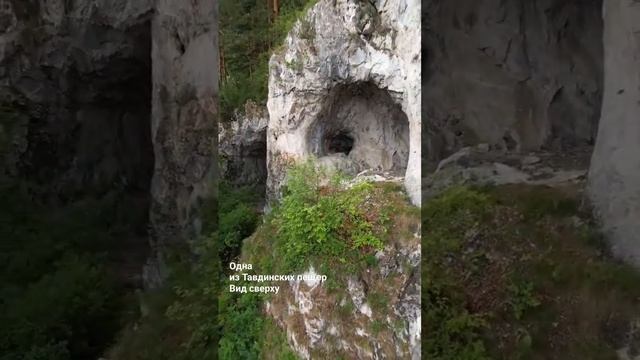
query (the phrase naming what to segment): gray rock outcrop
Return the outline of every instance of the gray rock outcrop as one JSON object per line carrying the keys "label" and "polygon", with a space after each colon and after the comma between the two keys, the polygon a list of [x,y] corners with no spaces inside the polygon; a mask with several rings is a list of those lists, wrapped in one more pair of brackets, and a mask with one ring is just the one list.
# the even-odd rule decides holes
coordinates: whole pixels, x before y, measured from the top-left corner
{"label": "gray rock outcrop", "polygon": [[[218,78],[217,5],[216,1],[122,0],[7,0],[0,3],[0,107],[16,109],[27,115],[11,135],[20,134],[18,153],[10,153],[12,174],[33,184],[33,188],[54,201],[62,204],[87,197],[99,197],[113,192],[124,193],[126,207],[135,206],[142,214],[149,213],[152,242],[158,252],[166,246],[192,239],[200,229],[199,209],[204,199],[215,191],[212,177],[215,172],[216,127]],[[146,281],[152,283],[160,279],[161,267],[153,261],[147,268]],[[148,248],[146,236],[139,236],[141,242]],[[0,133],[6,132],[2,123]]]}
{"label": "gray rock outcrop", "polygon": [[219,142],[219,158],[221,165],[221,176],[230,183],[239,186],[251,186],[264,187],[267,178],[266,157],[266,136],[269,116],[265,107],[250,101],[244,105],[244,111],[235,113],[233,121],[220,124],[218,136]]}
{"label": "gray rock outcrop", "polygon": [[321,161],[355,173],[369,169],[389,172],[404,176],[405,186],[413,202],[420,204],[421,120],[421,100],[420,3],[414,0],[369,1],[341,0],[320,0],[295,26],[286,39],[283,49],[272,56],[270,66],[268,108],[270,117],[267,138],[267,196],[269,200],[277,199],[285,178],[287,166],[312,155]]}
{"label": "gray rock outcrop", "polygon": [[602,89],[602,38],[601,0],[576,1],[544,0],[539,1],[467,0],[432,0],[423,2],[423,15],[426,29],[423,49],[426,60],[423,117],[425,121],[424,152],[427,159],[425,166],[431,170],[442,160],[463,147],[487,142],[492,148],[526,152],[542,149],[561,150],[593,144],[597,127]]}
{"label": "gray rock outcrop", "polygon": [[217,147],[216,129],[218,81],[218,55],[217,3],[206,0],[180,2],[169,0],[157,0],[152,27],[153,93],[151,134],[154,146],[155,166],[151,189],[152,199],[150,214],[153,246],[160,258],[147,266],[145,277],[147,284],[151,286],[162,279],[162,252],[165,247],[177,244],[183,244],[199,235],[203,223],[199,213],[205,200],[214,193],[215,160]]}
{"label": "gray rock outcrop", "polygon": [[63,201],[89,195],[99,196],[115,189],[144,194],[148,192],[153,166],[153,156],[150,134],[151,65],[150,50],[150,22],[153,4],[152,0],[49,1],[5,0],[0,10],[0,105],[15,108],[27,114],[22,150],[18,157],[18,175],[41,187],[41,192]]}
{"label": "gray rock outcrop", "polygon": [[479,186],[491,186],[515,184],[569,188],[583,190],[586,182],[591,149],[575,149],[571,151],[566,151],[560,156],[552,152],[539,152],[526,154],[510,153],[489,150],[488,144],[481,144],[474,147],[465,147],[440,162],[436,170],[426,176],[423,180],[423,201],[427,201],[452,186],[458,185]]}
{"label": "gray rock outcrop", "polygon": [[640,267],[640,26],[640,2],[630,0],[605,0],[603,9],[604,23],[604,92],[600,124],[590,170],[588,190],[597,214],[601,221],[603,229],[613,249],[614,254]]}
{"label": "gray rock outcrop", "polygon": [[[286,333],[288,343],[301,359],[331,359],[338,358],[361,359],[421,359],[421,278],[420,274],[421,246],[420,216],[415,211],[412,216],[405,212],[410,208],[416,210],[404,198],[403,177],[389,177],[366,172],[340,185],[347,189],[361,182],[383,182],[387,185],[396,184],[394,192],[403,199],[402,205],[397,205],[389,219],[394,225],[389,227],[390,234],[383,249],[371,253],[372,257],[368,266],[351,268],[342,272],[325,265],[314,268],[313,263],[306,265],[301,277],[278,282],[281,291],[269,297],[265,307],[266,311]],[[248,243],[260,241],[260,235],[246,239]],[[327,281],[323,283],[317,275],[327,275]]]}

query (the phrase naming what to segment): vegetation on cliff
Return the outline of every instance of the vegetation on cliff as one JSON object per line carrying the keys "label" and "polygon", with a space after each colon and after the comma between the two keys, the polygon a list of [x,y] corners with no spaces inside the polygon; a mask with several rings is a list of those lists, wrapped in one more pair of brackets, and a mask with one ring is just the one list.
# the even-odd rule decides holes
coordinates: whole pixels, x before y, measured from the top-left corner
{"label": "vegetation on cliff", "polygon": [[138,219],[136,214],[126,211],[117,192],[100,197],[86,199],[61,206],[46,204],[35,195],[37,187],[26,179],[9,176],[5,171],[14,166],[6,156],[13,148],[13,129],[23,115],[17,108],[2,105],[0,112],[0,321],[0,360],[34,360],[38,359],[57,360],[99,357],[122,325],[128,309],[121,274],[113,268],[114,249],[129,236]]}
{"label": "vegetation on cliff", "polygon": [[625,335],[631,332],[632,323],[640,311],[640,274],[629,267],[610,259],[587,213],[580,210],[577,193],[573,191],[521,185],[481,189],[454,187],[435,199],[428,201],[424,208],[422,261],[423,357],[433,359],[616,359],[615,351],[625,346]]}
{"label": "vegetation on cliff", "polygon": [[[252,236],[245,240],[241,257],[242,263],[252,263],[255,274],[296,274],[306,271],[310,265],[329,278],[323,286],[327,289],[326,299],[336,299],[330,302],[332,306],[344,300],[344,306],[327,310],[327,317],[337,321],[350,319],[355,309],[345,288],[349,277],[362,272],[373,274],[378,261],[374,254],[393,239],[413,237],[412,222],[419,226],[419,209],[410,205],[406,194],[398,184],[385,182],[375,183],[354,181],[338,175],[331,175],[312,161],[307,161],[291,168],[288,173],[288,181],[282,200],[265,219]],[[287,344],[284,335],[271,318],[263,314],[265,301],[269,301],[275,306],[273,295],[243,294],[222,294],[220,306],[223,327],[220,345],[221,359],[251,358],[278,359],[297,359]],[[389,299],[397,294],[384,293],[386,284],[371,283],[366,301],[370,302],[374,312],[374,318],[364,325],[365,329],[388,339],[393,339],[387,325]],[[319,358],[340,358],[344,353],[328,347],[313,355]],[[350,343],[360,343],[354,329]],[[265,332],[273,335],[265,338]],[[320,309],[322,305],[318,303],[316,307]],[[286,285],[275,283],[271,285]]]}
{"label": "vegetation on cliff", "polygon": [[222,121],[229,121],[234,111],[241,109],[248,100],[252,100],[258,103],[263,103],[267,98],[268,65],[269,59],[273,50],[280,45],[298,18],[308,10],[317,0],[279,0],[275,1],[245,0],[222,0],[220,4],[221,62],[221,86],[220,93]]}

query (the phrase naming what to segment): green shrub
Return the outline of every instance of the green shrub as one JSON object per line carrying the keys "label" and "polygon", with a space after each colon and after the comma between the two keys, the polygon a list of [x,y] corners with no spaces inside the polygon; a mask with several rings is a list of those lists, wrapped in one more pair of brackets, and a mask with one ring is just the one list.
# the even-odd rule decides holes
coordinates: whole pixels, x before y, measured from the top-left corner
{"label": "green shrub", "polygon": [[433,359],[547,359],[564,358],[614,359],[624,335],[611,336],[611,324],[627,326],[640,310],[637,299],[640,295],[638,272],[608,257],[587,215],[581,213],[578,204],[580,192],[575,189],[520,185],[480,188],[454,187],[424,205],[422,257],[422,318],[423,324],[422,345],[423,357]]}
{"label": "green shrub", "polygon": [[[220,4],[220,19],[221,41],[224,66],[224,73],[221,80],[220,97],[222,121],[231,121],[234,110],[241,110],[248,100],[252,100],[258,103],[264,103],[267,97],[268,67],[269,58],[274,49],[279,46],[297,21],[318,0],[279,0],[279,15],[273,20],[265,1],[249,0],[223,0]],[[312,28],[306,25],[304,34],[309,37],[312,33]]]}
{"label": "green shrub", "polygon": [[0,359],[49,359],[94,358],[100,355],[117,330],[123,308],[120,287],[105,269],[105,258],[98,251],[108,238],[109,228],[102,217],[104,204],[97,202],[51,210],[32,201],[24,183],[8,183],[0,186],[0,283],[0,346]]}
{"label": "green shrub", "polygon": [[90,357],[99,355],[106,343],[110,341],[119,326],[118,312],[120,308],[119,299],[115,291],[115,287],[102,268],[96,265],[94,260],[69,253],[65,253],[64,258],[56,263],[39,279],[23,288],[13,290],[11,296],[2,295],[2,311],[0,317],[3,326],[0,332],[0,359],[20,359],[24,358],[43,359],[64,359]]}
{"label": "green shrub", "polygon": [[374,187],[368,183],[360,183],[347,190],[335,185],[335,181],[326,185],[320,185],[328,175],[324,169],[318,169],[313,161],[307,161],[291,168],[288,174],[285,195],[275,213],[274,221],[278,228],[278,245],[284,261],[284,268],[289,271],[298,270],[307,264],[310,257],[346,262],[345,258],[355,254],[359,260],[365,261],[369,250],[379,250],[383,248],[382,236],[384,227],[379,216],[374,216],[366,211],[375,211],[364,206],[366,201],[373,193]]}
{"label": "green shrub", "polygon": [[257,208],[260,196],[255,189],[247,187],[239,188],[235,188],[226,183],[220,184],[219,217],[219,236],[222,245],[221,252],[221,256],[223,263],[227,263],[239,255],[243,240],[254,232],[258,224],[260,217],[256,208]]}
{"label": "green shrub", "polygon": [[262,313],[262,298],[259,294],[253,293],[238,294],[225,291],[221,294],[220,303],[220,323],[223,329],[223,335],[219,344],[219,356],[221,360],[244,359],[259,359],[260,351],[260,341],[264,335],[263,330],[265,319]]}

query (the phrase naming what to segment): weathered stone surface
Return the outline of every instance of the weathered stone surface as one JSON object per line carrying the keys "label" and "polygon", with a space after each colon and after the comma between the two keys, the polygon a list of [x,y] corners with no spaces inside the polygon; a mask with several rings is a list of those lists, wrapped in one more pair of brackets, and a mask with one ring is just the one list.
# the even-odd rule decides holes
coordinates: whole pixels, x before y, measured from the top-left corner
{"label": "weathered stone surface", "polygon": [[289,164],[313,155],[329,165],[355,172],[371,169],[404,175],[406,188],[415,204],[420,204],[421,119],[420,114],[421,87],[420,78],[420,2],[413,0],[399,0],[366,2],[351,0],[320,0],[296,25],[285,41],[284,48],[271,57],[268,107],[270,116],[267,138],[267,163],[268,168],[267,195],[270,200],[277,199]]}
{"label": "weathered stone surface", "polygon": [[264,186],[267,178],[266,157],[266,135],[268,123],[268,113],[265,107],[256,104],[248,101],[245,105],[244,111],[236,113],[235,118],[230,122],[221,124],[218,135],[219,142],[218,146],[222,177],[227,181],[235,185]]}
{"label": "weathered stone surface", "polygon": [[[340,355],[355,359],[420,359],[421,347],[420,270],[420,233],[418,224],[414,224],[416,233],[402,238],[393,239],[384,249],[375,254],[377,265],[359,273],[351,274],[341,286],[340,296],[334,291],[328,290],[328,285],[319,281],[294,280],[281,284],[280,292],[270,298],[266,305],[266,310],[286,332],[289,343],[302,359],[322,359]],[[304,275],[315,275],[318,271],[311,266]],[[386,305],[381,308],[379,303],[373,304],[372,300],[383,301]]]}
{"label": "weathered stone surface", "polygon": [[453,185],[499,185],[516,184],[539,185],[554,187],[569,187],[583,191],[586,181],[591,153],[591,148],[579,148],[566,151],[560,154],[551,152],[539,152],[527,155],[516,153],[508,153],[483,149],[483,146],[465,147],[440,162],[435,171],[427,175],[423,181],[423,201],[427,201]]}
{"label": "weathered stone surface", "polygon": [[17,174],[40,186],[43,193],[59,200],[67,200],[88,195],[100,195],[113,190],[123,190],[129,192],[148,193],[153,160],[149,130],[150,118],[150,17],[153,4],[151,0],[52,1],[5,0],[0,9],[0,98],[2,103],[28,114],[22,150],[17,156]]}
{"label": "weathered stone surface", "polygon": [[640,267],[640,27],[640,2],[631,0],[604,0],[604,92],[601,118],[589,176],[589,193],[606,235],[610,241],[614,254]]}
{"label": "weathered stone surface", "polygon": [[[154,146],[155,165],[151,191],[152,199],[150,218],[152,229],[152,240],[157,252],[161,255],[164,248],[173,244],[184,244],[188,239],[193,239],[200,233],[201,225],[200,210],[204,200],[213,194],[217,143],[216,131],[218,80],[218,49],[217,6],[216,2],[205,0],[182,2],[167,0],[157,0],[152,27],[153,91],[151,134]],[[148,285],[153,285],[162,275],[161,259],[159,264],[148,265],[146,278]]]}
{"label": "weathered stone surface", "polygon": [[425,124],[424,151],[428,161],[424,164],[431,169],[441,160],[463,147],[484,143],[512,151],[534,151],[543,148],[557,150],[593,144],[598,121],[602,88],[602,39],[601,0],[571,1],[552,0],[526,1],[482,0],[478,1],[456,0],[430,0],[423,3],[424,26],[428,29],[423,39],[426,67],[424,73],[424,116]]}

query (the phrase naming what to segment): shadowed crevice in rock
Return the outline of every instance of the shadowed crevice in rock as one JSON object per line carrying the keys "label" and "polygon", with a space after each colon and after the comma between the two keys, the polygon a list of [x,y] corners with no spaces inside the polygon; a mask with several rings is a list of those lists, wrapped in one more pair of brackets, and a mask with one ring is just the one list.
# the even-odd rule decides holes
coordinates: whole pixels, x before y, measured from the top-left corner
{"label": "shadowed crevice in rock", "polygon": [[354,138],[349,132],[345,131],[338,131],[334,132],[326,133],[323,139],[323,153],[330,154],[341,153],[348,156],[353,149],[354,143]]}
{"label": "shadowed crevice in rock", "polygon": [[235,186],[251,186],[263,193],[268,175],[267,164],[267,134],[268,114],[266,108],[253,102],[247,102],[242,112],[238,111],[233,120],[222,124],[218,135],[219,141],[219,156],[222,164],[221,169],[222,179]]}
{"label": "shadowed crevice in rock", "polygon": [[409,153],[409,123],[406,115],[393,100],[387,91],[378,88],[375,84],[365,82],[340,85],[330,91],[318,116],[309,129],[307,137],[309,152],[319,158],[321,162],[353,175],[367,169],[392,173],[402,177],[406,172]]}

